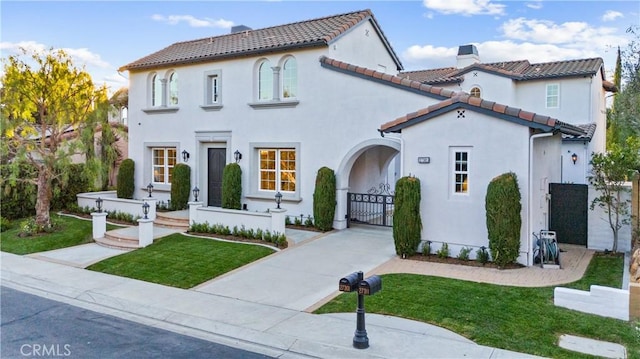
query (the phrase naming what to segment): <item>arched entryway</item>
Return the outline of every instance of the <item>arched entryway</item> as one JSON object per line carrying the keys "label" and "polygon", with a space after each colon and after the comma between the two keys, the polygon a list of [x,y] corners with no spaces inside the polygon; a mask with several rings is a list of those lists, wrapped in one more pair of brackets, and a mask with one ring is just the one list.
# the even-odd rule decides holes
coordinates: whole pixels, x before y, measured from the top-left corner
{"label": "arched entryway", "polygon": [[336,173],[337,197],[336,219],[334,221],[334,228],[343,229],[347,227],[348,201],[349,203],[348,193],[352,192],[357,193],[368,194],[373,191],[382,191],[394,188],[396,179],[402,175],[402,169],[401,144],[400,140],[391,138],[377,138],[364,141],[353,147],[344,157]]}

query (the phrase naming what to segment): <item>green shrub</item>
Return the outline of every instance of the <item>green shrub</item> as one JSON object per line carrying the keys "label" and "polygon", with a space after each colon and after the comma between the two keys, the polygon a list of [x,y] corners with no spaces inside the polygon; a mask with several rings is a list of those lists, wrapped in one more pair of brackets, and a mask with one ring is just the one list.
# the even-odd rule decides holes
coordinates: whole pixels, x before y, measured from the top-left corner
{"label": "green shrub", "polygon": [[37,193],[36,185],[25,181],[20,181],[20,179],[31,178],[36,178],[36,171],[35,167],[29,164],[23,163],[18,165],[12,165],[4,164],[0,166],[0,180],[2,185],[0,199],[0,211],[3,217],[10,219],[19,219],[35,215],[35,208]]}
{"label": "green shrub", "polygon": [[222,191],[222,208],[234,209],[241,210],[242,182],[242,170],[238,163],[231,163],[226,165],[223,170]]}
{"label": "green shrub", "polygon": [[521,196],[517,180],[515,173],[510,172],[501,175],[493,179],[488,186],[485,203],[486,215],[486,223],[488,232],[490,252],[494,262],[503,269],[507,264],[515,262],[518,258],[520,245],[521,213]]}
{"label": "green shrub", "polygon": [[77,194],[90,191],[90,182],[85,173],[85,165],[81,163],[77,164],[72,164],[67,167],[66,166],[64,180],[57,180],[53,182],[53,192],[52,209],[67,209],[74,204],[77,204]]}
{"label": "green shrub", "polygon": [[169,205],[172,210],[182,210],[187,208],[191,189],[191,167],[183,163],[179,163],[174,166],[172,174],[171,187],[171,200]]}
{"label": "green shrub", "polygon": [[467,247],[463,247],[460,251],[457,258],[464,261],[468,261],[471,250],[471,248]]}
{"label": "green shrub", "polygon": [[441,247],[436,253],[439,258],[448,258],[450,253],[450,251],[447,243],[443,243]]}
{"label": "green shrub", "polygon": [[395,209],[393,219],[393,236],[395,245],[396,253],[404,257],[415,254],[418,246],[421,240],[421,235],[422,225],[420,213],[421,192],[419,179],[412,177],[402,177],[397,181],[395,189]]}
{"label": "green shrub", "polygon": [[8,219],[4,217],[0,216],[0,232],[3,232],[7,230],[11,229],[12,225],[11,221]]}
{"label": "green shrub", "polygon": [[483,265],[489,262],[489,254],[485,246],[482,246],[481,248],[476,251],[476,257],[477,261],[483,264]]}
{"label": "green shrub", "polygon": [[313,216],[315,220],[315,227],[323,231],[327,231],[333,229],[333,220],[335,215],[336,201],[336,179],[334,171],[327,167],[322,167],[317,172],[313,197]]}
{"label": "green shrub", "polygon": [[134,194],[135,190],[134,173],[135,169],[135,162],[131,159],[125,159],[121,164],[118,171],[117,180],[117,197],[127,199],[133,199]]}
{"label": "green shrub", "polygon": [[432,242],[430,241],[426,241],[423,246],[422,249],[422,255],[424,256],[428,256],[430,255],[432,250],[431,245]]}

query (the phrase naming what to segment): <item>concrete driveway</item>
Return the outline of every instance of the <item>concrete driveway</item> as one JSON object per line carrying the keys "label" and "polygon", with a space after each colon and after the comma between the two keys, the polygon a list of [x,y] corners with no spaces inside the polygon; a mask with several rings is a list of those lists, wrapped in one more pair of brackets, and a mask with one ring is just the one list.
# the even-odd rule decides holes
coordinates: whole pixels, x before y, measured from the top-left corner
{"label": "concrete driveway", "polygon": [[365,276],[372,270],[395,256],[395,251],[391,228],[368,226],[355,226],[349,229],[322,234],[315,238],[254,263],[241,269],[198,286],[195,290],[245,301],[301,311],[305,310],[337,291],[339,278],[356,271],[363,271]]}

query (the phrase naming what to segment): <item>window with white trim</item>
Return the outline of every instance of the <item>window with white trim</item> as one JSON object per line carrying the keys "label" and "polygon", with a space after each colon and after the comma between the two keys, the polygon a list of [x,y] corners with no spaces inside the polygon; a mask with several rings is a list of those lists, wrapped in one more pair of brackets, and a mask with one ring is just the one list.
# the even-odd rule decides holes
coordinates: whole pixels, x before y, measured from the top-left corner
{"label": "window with white trim", "polygon": [[286,148],[288,149],[259,149],[259,184],[258,189],[261,191],[271,191],[292,192],[296,191],[296,149]]}
{"label": "window with white trim", "polygon": [[297,63],[295,58],[291,57],[284,62],[283,69],[282,80],[283,86],[283,98],[293,98],[297,97]]}
{"label": "window with white trim", "polygon": [[207,77],[208,90],[207,97],[207,104],[218,104],[220,99],[220,79],[218,74],[212,74]]}
{"label": "window with white trim", "polygon": [[546,87],[546,108],[558,108],[559,106],[559,84],[547,84]]}
{"label": "window with white trim", "polygon": [[172,175],[173,169],[176,163],[176,156],[177,152],[175,147],[155,147],[151,148],[152,154],[152,182],[156,184],[171,184]]}
{"label": "window with white trim", "polygon": [[468,148],[452,148],[451,152],[452,154],[452,186],[454,194],[467,194],[469,190],[469,155],[470,153]]}
{"label": "window with white trim", "polygon": [[273,100],[273,71],[270,64],[269,60],[265,60],[259,65],[258,76],[258,100],[264,101],[265,100]]}
{"label": "window with white trim", "polygon": [[473,87],[470,91],[470,96],[480,98],[481,96],[481,91],[479,87]]}
{"label": "window with white trim", "polygon": [[178,77],[177,73],[174,72],[170,74],[169,81],[169,104],[170,106],[174,106],[178,105]]}
{"label": "window with white trim", "polygon": [[162,106],[162,81],[159,75],[158,74],[154,74],[151,79],[151,106],[153,107],[157,107]]}

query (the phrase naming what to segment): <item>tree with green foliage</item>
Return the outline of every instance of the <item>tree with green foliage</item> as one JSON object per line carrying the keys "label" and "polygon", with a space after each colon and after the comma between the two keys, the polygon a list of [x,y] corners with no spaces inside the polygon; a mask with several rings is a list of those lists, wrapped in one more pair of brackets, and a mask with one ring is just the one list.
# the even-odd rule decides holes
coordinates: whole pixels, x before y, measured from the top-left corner
{"label": "tree with green foliage", "polygon": [[623,193],[629,190],[626,184],[640,169],[640,138],[628,137],[625,145],[613,144],[607,153],[593,153],[590,163],[591,167],[590,183],[600,194],[593,199],[590,207],[592,210],[597,206],[603,209],[608,216],[608,220],[613,236],[612,251],[617,253],[619,231],[624,225],[630,223],[630,200],[624,198]]}
{"label": "tree with green foliage", "polygon": [[122,163],[119,170],[117,178],[117,198],[129,199],[133,199],[135,191],[135,180],[134,176],[135,172],[135,162],[131,159],[125,159]]}
{"label": "tree with green foliage", "polygon": [[188,203],[191,190],[191,167],[183,163],[178,163],[173,168],[171,184],[171,210],[182,210],[187,208]]}
{"label": "tree with green foliage", "polygon": [[404,258],[416,253],[421,240],[422,225],[420,211],[421,194],[420,181],[417,177],[407,176],[401,178],[396,182],[394,202],[393,231],[393,236],[395,245],[396,253]]}
{"label": "tree with green foliage", "polygon": [[333,229],[333,220],[335,215],[336,201],[336,177],[334,171],[327,167],[322,167],[317,172],[313,197],[313,214],[315,227],[323,231],[327,231]]}
{"label": "tree with green foliage", "polygon": [[489,183],[485,199],[486,223],[488,234],[489,246],[492,258],[499,267],[503,268],[508,264],[515,262],[519,256],[521,224],[522,224],[521,213],[521,195],[516,174],[512,172],[508,172],[495,178]]}
{"label": "tree with green foliage", "polygon": [[223,170],[222,193],[222,208],[234,209],[241,210],[242,183],[242,170],[238,163],[228,163]]}
{"label": "tree with green foliage", "polygon": [[[45,53],[35,52],[31,53],[23,49],[21,54],[10,56],[4,60],[4,73],[1,79],[0,118],[0,155],[4,158],[9,159],[8,164],[12,169],[10,177],[1,179],[13,184],[19,181],[27,181],[37,185],[36,217],[35,222],[41,228],[49,228],[53,181],[58,179],[65,183],[68,178],[68,173],[65,169],[70,163],[71,156],[83,153],[82,141],[74,141],[73,132],[81,133],[86,126],[91,125],[89,119],[94,109],[94,105],[106,97],[106,87],[96,89],[88,72],[75,67],[70,58],[64,51],[51,49]],[[18,178],[21,163],[29,163],[36,168],[36,176],[29,178]]]}

